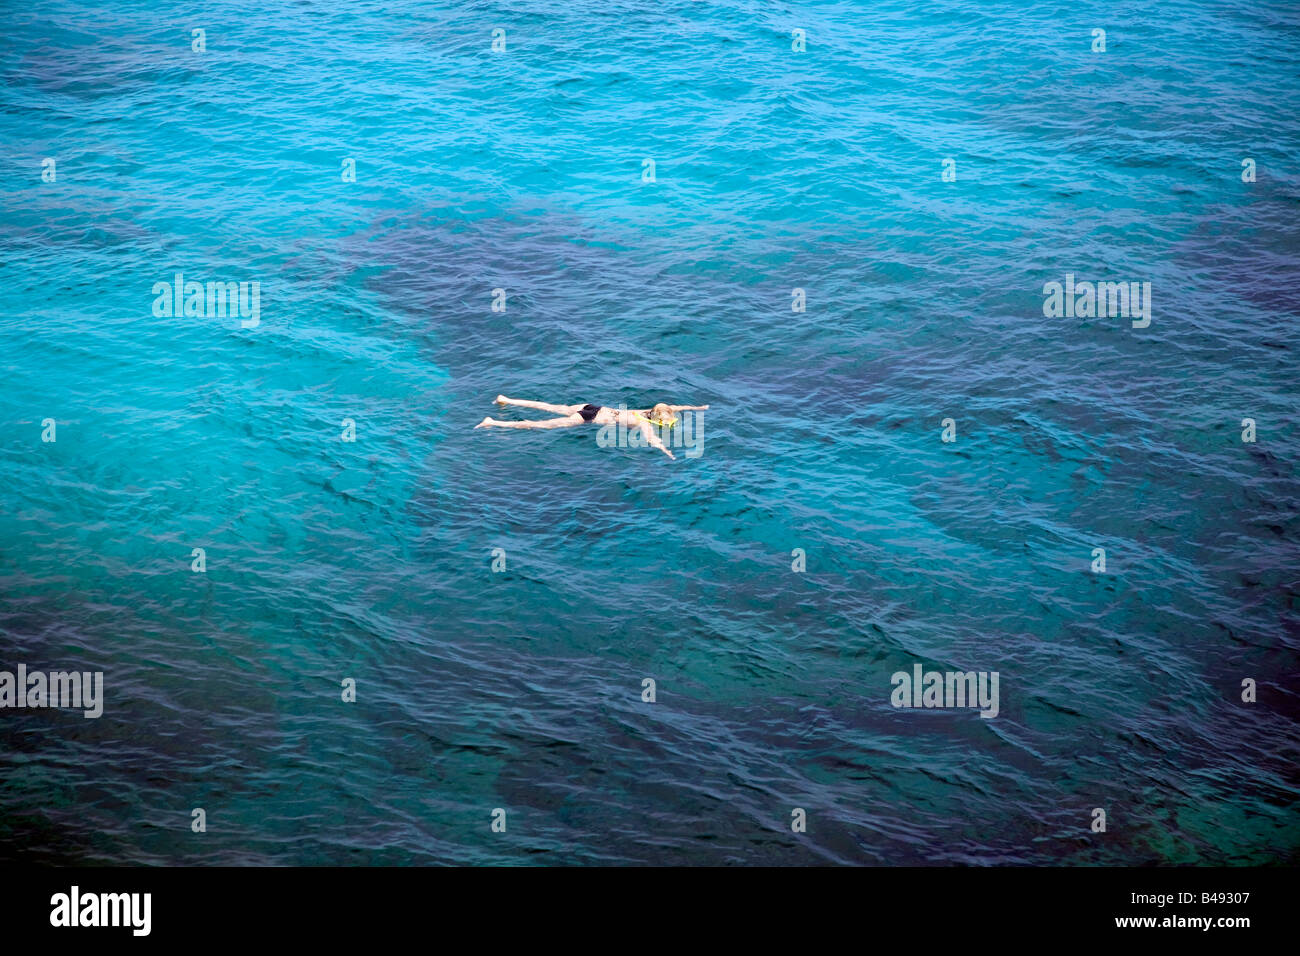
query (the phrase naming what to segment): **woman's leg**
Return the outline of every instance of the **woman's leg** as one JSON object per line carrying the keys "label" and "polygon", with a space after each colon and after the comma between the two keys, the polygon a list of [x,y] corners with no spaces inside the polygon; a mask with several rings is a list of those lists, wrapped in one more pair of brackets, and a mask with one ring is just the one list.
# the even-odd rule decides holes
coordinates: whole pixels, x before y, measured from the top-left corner
{"label": "woman's leg", "polygon": [[497,404],[510,405],[550,412],[562,415],[570,415],[585,406],[581,404],[569,405],[560,405],[524,400],[511,399],[499,394],[496,399]]}
{"label": "woman's leg", "polygon": [[584,424],[582,417],[576,413],[565,417],[545,420],[503,421],[497,420],[487,417],[475,427],[499,427],[529,429],[548,429],[570,427]]}

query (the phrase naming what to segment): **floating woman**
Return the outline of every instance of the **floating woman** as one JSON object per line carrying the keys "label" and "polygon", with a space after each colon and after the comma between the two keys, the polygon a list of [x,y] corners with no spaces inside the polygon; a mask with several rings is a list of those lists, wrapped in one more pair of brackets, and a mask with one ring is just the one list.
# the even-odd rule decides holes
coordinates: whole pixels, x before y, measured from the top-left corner
{"label": "floating woman", "polygon": [[620,425],[627,429],[638,429],[648,445],[660,449],[671,459],[676,458],[663,443],[656,431],[659,426],[673,426],[677,424],[676,412],[707,410],[709,405],[672,405],[660,403],[649,409],[619,409],[591,404],[579,405],[561,405],[514,399],[499,394],[495,401],[502,406],[513,406],[550,412],[563,417],[540,420],[504,421],[486,417],[475,428],[490,427],[536,429],[547,429],[573,427],[585,424]]}

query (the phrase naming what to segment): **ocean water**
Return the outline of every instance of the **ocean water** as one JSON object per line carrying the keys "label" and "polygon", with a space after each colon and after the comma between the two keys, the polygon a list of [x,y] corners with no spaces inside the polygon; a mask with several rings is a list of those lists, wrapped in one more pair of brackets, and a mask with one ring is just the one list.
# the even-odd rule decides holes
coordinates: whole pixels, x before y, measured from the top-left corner
{"label": "ocean water", "polygon": [[[0,710],[0,858],[48,863],[213,864],[1249,864],[1300,860],[1300,601],[1297,352],[1300,347],[1300,12],[1291,2],[623,2],[36,2],[0,10],[0,283],[0,669],[103,671],[104,716],[54,709]],[[473,430],[500,394],[557,403],[704,404],[698,456],[599,446],[595,431]],[[914,668],[1000,673],[1000,714],[892,707],[891,674]],[[1151,320],[1044,315],[1044,285],[1067,277],[1151,283]],[[260,319],[154,314],[155,287],[180,272],[193,281],[259,282]]]}

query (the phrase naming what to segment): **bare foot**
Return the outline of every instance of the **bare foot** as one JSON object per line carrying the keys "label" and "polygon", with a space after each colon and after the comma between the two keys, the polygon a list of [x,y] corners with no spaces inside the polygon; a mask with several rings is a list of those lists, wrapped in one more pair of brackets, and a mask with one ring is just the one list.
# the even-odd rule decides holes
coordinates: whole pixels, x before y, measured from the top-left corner
{"label": "bare foot", "polygon": [[477,425],[473,427],[477,428],[488,427],[494,423],[494,420],[490,417],[486,417]]}
{"label": "bare foot", "polygon": [[496,403],[504,406],[508,404],[508,400],[506,396],[499,394],[495,400]]}

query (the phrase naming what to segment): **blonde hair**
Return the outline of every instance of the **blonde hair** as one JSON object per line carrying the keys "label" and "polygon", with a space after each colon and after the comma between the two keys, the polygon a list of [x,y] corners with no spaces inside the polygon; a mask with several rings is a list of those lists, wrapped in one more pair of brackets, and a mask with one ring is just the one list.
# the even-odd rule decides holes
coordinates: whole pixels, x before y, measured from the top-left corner
{"label": "blonde hair", "polygon": [[670,406],[664,403],[658,403],[650,410],[650,419],[658,423],[665,423],[675,421],[675,416]]}

